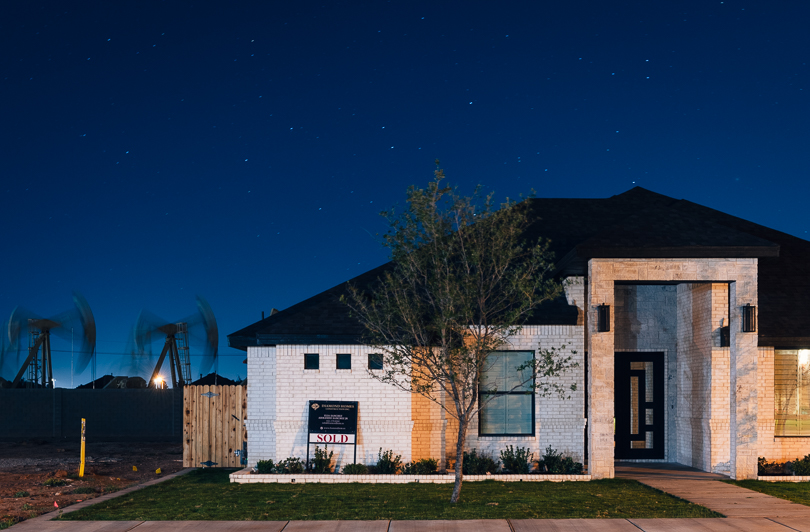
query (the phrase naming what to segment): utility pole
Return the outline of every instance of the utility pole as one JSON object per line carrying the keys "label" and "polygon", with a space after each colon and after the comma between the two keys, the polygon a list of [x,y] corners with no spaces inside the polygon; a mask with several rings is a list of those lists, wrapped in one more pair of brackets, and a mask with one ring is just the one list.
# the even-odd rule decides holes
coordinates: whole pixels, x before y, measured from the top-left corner
{"label": "utility pole", "polygon": [[71,389],[75,388],[74,387],[74,330],[75,329],[71,328]]}

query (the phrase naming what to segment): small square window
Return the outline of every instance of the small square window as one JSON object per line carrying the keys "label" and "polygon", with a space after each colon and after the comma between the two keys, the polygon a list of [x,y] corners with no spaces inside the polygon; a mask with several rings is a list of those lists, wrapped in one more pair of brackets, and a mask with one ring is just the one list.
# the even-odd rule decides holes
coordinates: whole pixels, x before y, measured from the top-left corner
{"label": "small square window", "polygon": [[336,369],[342,369],[347,370],[351,369],[351,354],[337,354],[337,358]]}
{"label": "small square window", "polygon": [[315,370],[319,369],[319,354],[305,354],[305,365],[304,369]]}
{"label": "small square window", "polygon": [[381,354],[368,354],[368,368],[371,370],[383,370],[383,358]]}

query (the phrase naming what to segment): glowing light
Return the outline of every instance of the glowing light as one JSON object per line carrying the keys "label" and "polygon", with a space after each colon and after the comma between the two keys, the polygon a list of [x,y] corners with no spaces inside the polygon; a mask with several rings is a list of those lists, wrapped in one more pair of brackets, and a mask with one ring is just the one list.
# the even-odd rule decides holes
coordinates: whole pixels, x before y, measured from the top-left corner
{"label": "glowing light", "polygon": [[810,362],[810,350],[806,349],[802,349],[798,351],[798,355],[799,363],[800,365],[805,366]]}
{"label": "glowing light", "polygon": [[158,388],[162,389],[164,386],[164,377],[160,375],[158,375],[155,380],[156,384],[156,388]]}

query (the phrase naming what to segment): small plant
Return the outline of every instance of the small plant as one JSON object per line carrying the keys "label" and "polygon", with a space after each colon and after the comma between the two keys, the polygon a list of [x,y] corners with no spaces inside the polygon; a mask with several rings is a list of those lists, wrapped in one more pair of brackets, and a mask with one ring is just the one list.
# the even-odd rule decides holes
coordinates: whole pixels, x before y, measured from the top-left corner
{"label": "small plant", "polygon": [[533,453],[530,453],[528,448],[519,447],[515,449],[512,445],[508,445],[505,449],[500,452],[500,456],[504,470],[512,474],[528,474],[531,469],[531,465],[533,461]]}
{"label": "small plant", "polygon": [[473,449],[472,451],[463,453],[462,473],[465,475],[483,475],[489,473],[495,473],[498,469],[498,463],[488,455],[484,454],[478,455],[477,450]]}
{"label": "small plant", "polygon": [[64,486],[68,484],[68,482],[64,480],[56,478],[51,478],[46,480],[43,484],[46,486],[53,487]]}
{"label": "small plant", "polygon": [[396,474],[402,468],[401,455],[393,455],[393,450],[388,450],[383,452],[381,447],[378,453],[378,461],[375,468],[377,474]]}
{"label": "small plant", "polygon": [[332,473],[332,468],[331,463],[334,452],[329,452],[327,455],[328,448],[321,449],[316,445],[314,458],[311,464],[311,472],[317,474],[325,474]]}
{"label": "small plant", "polygon": [[583,464],[576,462],[570,457],[563,457],[560,453],[549,446],[546,450],[544,455],[538,462],[538,470],[540,473],[553,474],[581,474],[583,470]]}
{"label": "small plant", "polygon": [[119,491],[123,488],[113,485],[106,485],[102,490],[103,493],[110,493]]}
{"label": "small plant", "polygon": [[77,488],[72,490],[71,493],[74,494],[85,494],[96,493],[96,489],[91,487],[79,487]]}
{"label": "small plant", "polygon": [[358,463],[347,464],[348,465],[344,466],[341,473],[348,475],[359,475],[368,473],[368,468],[366,465]]}
{"label": "small plant", "polygon": [[436,474],[438,469],[438,462],[436,459],[428,458],[424,458],[417,461],[406,464],[402,467],[402,474],[415,475],[425,475]]}
{"label": "small plant", "polygon": [[0,518],[0,530],[4,530],[10,527],[15,524],[18,520],[12,517],[3,517],[5,518]]}
{"label": "small plant", "polygon": [[22,510],[32,510],[33,508],[34,507],[28,504],[29,503],[24,503],[21,507]]}
{"label": "small plant", "polygon": [[30,493],[26,491],[17,491],[14,495],[15,498],[19,498],[26,497],[30,496]]}
{"label": "small plant", "polygon": [[299,474],[305,472],[305,464],[297,457],[290,457],[277,463],[274,471],[278,474]]}
{"label": "small plant", "polygon": [[810,476],[810,453],[801,459],[797,459],[793,462],[792,467],[794,474],[798,476]]}
{"label": "small plant", "polygon": [[276,471],[276,467],[272,459],[266,460],[259,460],[257,463],[257,468],[258,474],[272,474]]}

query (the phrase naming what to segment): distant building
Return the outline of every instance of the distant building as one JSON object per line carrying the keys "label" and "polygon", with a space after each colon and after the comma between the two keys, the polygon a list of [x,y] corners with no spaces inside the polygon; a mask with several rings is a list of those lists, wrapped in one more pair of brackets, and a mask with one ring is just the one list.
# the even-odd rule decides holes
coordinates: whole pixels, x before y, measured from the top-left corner
{"label": "distant building", "polygon": [[227,385],[234,385],[238,384],[237,382],[219,375],[215,373],[211,373],[203,377],[202,375],[198,380],[189,383],[192,385],[207,385],[209,386],[214,385],[218,385],[222,386]]}
{"label": "distant building", "polygon": [[[579,368],[560,377],[560,384],[577,386],[570,400],[544,398],[528,390],[499,389],[471,425],[465,447],[495,455],[507,445],[528,447],[537,457],[549,446],[586,464],[593,478],[614,477],[614,459],[676,462],[740,479],[757,477],[757,456],[780,461],[810,454],[810,242],[697,204],[636,188],[606,199],[526,199],[535,219],[525,234],[529,239],[548,238],[556,259],[555,278],[569,281],[564,298],[541,305],[529,322],[497,355],[508,363],[497,367],[501,382],[510,381],[503,372],[549,347],[575,352]],[[348,291],[346,282],[229,335],[229,346],[248,351],[248,442],[250,462],[306,454],[308,400],[358,401],[358,461],[373,463],[379,448],[391,449],[405,461],[431,457],[444,461],[455,456],[455,421],[435,404],[375,381],[368,373],[382,370],[372,348],[362,344],[363,328],[339,298]],[[389,266],[385,265],[351,280],[355,286],[368,286]],[[334,447],[342,464],[352,462],[350,447]]]}
{"label": "distant building", "polygon": [[147,387],[147,382],[142,378],[138,376],[133,377],[123,376],[114,376],[110,374],[101,377],[95,380],[85,384],[77,386],[76,389],[139,389]]}

